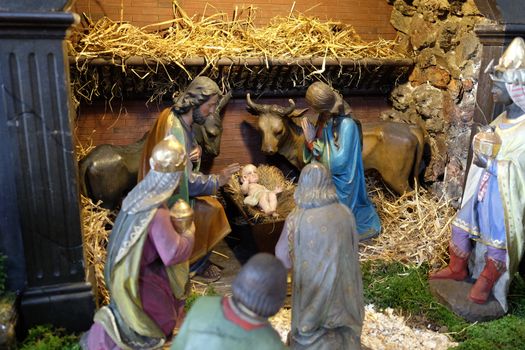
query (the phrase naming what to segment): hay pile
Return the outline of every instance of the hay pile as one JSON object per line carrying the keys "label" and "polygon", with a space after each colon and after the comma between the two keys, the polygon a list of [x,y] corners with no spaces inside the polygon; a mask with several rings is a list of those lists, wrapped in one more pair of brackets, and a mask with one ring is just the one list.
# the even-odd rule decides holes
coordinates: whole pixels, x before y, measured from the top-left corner
{"label": "hay pile", "polygon": [[283,191],[277,195],[278,204],[277,209],[278,217],[266,216],[258,207],[254,207],[244,204],[244,195],[241,190],[240,173],[235,174],[232,179],[224,188],[224,193],[239,210],[246,220],[252,223],[261,223],[274,222],[278,220],[284,220],[295,206],[293,195],[295,190],[295,186],[291,181],[287,180],[279,169],[273,166],[261,165],[257,167],[257,172],[259,176],[259,183],[271,191],[277,187],[281,187]]}
{"label": "hay pile", "polygon": [[107,209],[100,207],[99,203],[95,204],[88,198],[82,195],[81,198],[81,212],[83,228],[83,240],[85,264],[87,280],[92,283],[95,300],[97,308],[101,306],[109,303],[109,295],[104,280],[104,269],[107,253],[106,249],[108,241],[109,234],[113,225],[112,213]]}
{"label": "hay pile", "polygon": [[[95,301],[97,308],[109,303],[109,294],[105,285],[104,278],[104,269],[107,253],[106,249],[109,236],[116,214],[107,209],[101,207],[100,202],[94,204],[92,200],[81,194],[80,197],[83,239],[83,246],[86,275],[86,280],[92,284]],[[95,146],[91,143],[85,147],[77,141],[76,150],[76,155],[77,161],[86,156]]]}
{"label": "hay pile", "polygon": [[408,265],[420,265],[427,262],[433,270],[444,265],[451,233],[450,224],[455,214],[455,210],[445,198],[439,198],[423,188],[397,197],[393,196],[382,188],[375,186],[369,196],[375,205],[382,224],[382,232],[378,237],[366,242],[361,243],[360,252],[360,261],[380,260],[388,262],[396,261]]}
{"label": "hay pile", "polygon": [[362,343],[365,348],[377,350],[427,350],[431,349],[438,350],[445,350],[458,345],[450,339],[447,335],[426,329],[412,328],[407,325],[404,317],[395,314],[393,309],[388,308],[383,311],[376,311],[373,305],[365,305],[365,319],[363,324],[362,339]]}
{"label": "hay pile", "polygon": [[[125,22],[118,22],[105,17],[95,22],[86,17],[86,27],[77,29],[73,34],[69,46],[69,54],[78,60],[102,57],[121,59],[137,56],[161,63],[173,63],[183,67],[183,61],[188,58],[204,57],[209,66],[222,57],[251,58],[269,58],[292,59],[317,57],[358,59],[367,58],[401,58],[405,56],[396,50],[397,42],[389,40],[380,40],[369,42],[362,40],[351,25],[335,21],[322,21],[291,10],[289,16],[276,16],[267,26],[259,27],[254,26],[255,10],[251,6],[240,10],[236,7],[231,20],[226,13],[218,13],[196,19],[187,15],[177,1],[173,1],[174,19],[140,28]],[[163,31],[150,32],[150,28],[167,27]]]}
{"label": "hay pile", "polygon": [[[375,310],[374,305],[365,305],[365,317],[361,337],[363,349],[384,350],[426,350],[430,349],[439,350],[444,350],[459,345],[449,339],[447,335],[435,332],[425,329],[412,328],[407,325],[405,319],[401,316],[395,315],[392,309],[387,309],[382,312]],[[286,342],[287,336],[291,328],[291,309],[287,308],[282,308],[276,315],[270,318],[270,323],[278,332],[283,342]]]}

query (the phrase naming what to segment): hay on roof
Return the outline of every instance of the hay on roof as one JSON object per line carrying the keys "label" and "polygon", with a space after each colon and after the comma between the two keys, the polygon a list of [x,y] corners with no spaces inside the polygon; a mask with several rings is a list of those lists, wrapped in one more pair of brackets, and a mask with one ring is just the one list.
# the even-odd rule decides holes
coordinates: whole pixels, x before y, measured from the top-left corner
{"label": "hay on roof", "polygon": [[[380,39],[373,41],[364,41],[356,32],[352,25],[336,21],[325,21],[293,11],[289,16],[275,16],[267,26],[258,27],[254,25],[255,10],[250,6],[237,12],[231,21],[225,13],[218,13],[196,19],[176,10],[174,14],[174,19],[140,28],[129,23],[114,21],[106,17],[94,21],[88,20],[85,28],[79,28],[73,33],[69,48],[69,54],[78,59],[85,58],[94,58],[104,56],[122,60],[136,55],[156,61],[182,64],[186,58],[204,57],[209,64],[223,57],[296,59],[317,57],[358,59],[369,58],[403,58],[407,56],[397,51],[397,41]],[[149,28],[170,25],[165,30],[151,32]]]}
{"label": "hay on roof", "polygon": [[[261,59],[268,69],[272,60],[282,60],[299,66],[308,77],[314,75],[324,80],[326,59],[347,59],[354,60],[371,59],[399,59],[407,57],[398,51],[398,41],[380,39],[373,41],[364,41],[351,25],[336,21],[325,21],[293,11],[287,16],[275,16],[268,25],[260,27],[254,26],[255,10],[251,7],[236,9],[232,20],[224,13],[216,13],[212,15],[199,17],[189,17],[175,1],[173,19],[140,28],[126,22],[112,20],[106,17],[93,21],[86,16],[85,26],[74,29],[68,44],[69,55],[75,58],[77,74],[73,74],[73,88],[77,102],[81,99],[91,101],[93,97],[100,94],[99,90],[107,83],[111,88],[112,98],[121,97],[124,93],[118,83],[88,72],[89,61],[98,58],[106,58],[122,68],[123,73],[137,75],[141,80],[153,74],[166,75],[168,81],[151,83],[155,85],[155,92],[150,100],[158,99],[164,92],[183,87],[180,82],[190,80],[199,75],[207,75],[218,79],[218,60],[226,58],[232,59],[232,65],[247,59]],[[126,67],[126,59],[133,58],[143,58],[145,66],[132,68]],[[189,68],[186,63],[196,58],[203,58],[203,66]],[[167,66],[178,66],[181,70],[181,76],[170,74]],[[227,75],[220,75],[221,83],[227,90],[231,88]],[[324,62],[320,68],[308,60],[318,58]],[[159,27],[165,28],[161,30],[151,30]]]}

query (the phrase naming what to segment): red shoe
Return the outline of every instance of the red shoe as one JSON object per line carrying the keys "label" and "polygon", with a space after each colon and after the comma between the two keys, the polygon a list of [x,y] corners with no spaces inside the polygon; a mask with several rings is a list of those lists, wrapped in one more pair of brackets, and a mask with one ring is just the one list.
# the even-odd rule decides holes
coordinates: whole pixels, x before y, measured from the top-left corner
{"label": "red shoe", "polygon": [[491,259],[486,259],[486,263],[484,268],[479,277],[471,289],[469,295],[469,299],[474,302],[478,304],[485,304],[491,292],[494,285],[502,274],[505,272],[506,268],[503,266],[498,269],[495,262]]}
{"label": "red shoe", "polygon": [[463,258],[457,255],[451,247],[449,247],[450,261],[448,266],[441,270],[429,276],[429,280],[440,279],[450,279],[458,281],[464,280],[468,275],[467,264],[468,266],[468,258],[470,254]]}

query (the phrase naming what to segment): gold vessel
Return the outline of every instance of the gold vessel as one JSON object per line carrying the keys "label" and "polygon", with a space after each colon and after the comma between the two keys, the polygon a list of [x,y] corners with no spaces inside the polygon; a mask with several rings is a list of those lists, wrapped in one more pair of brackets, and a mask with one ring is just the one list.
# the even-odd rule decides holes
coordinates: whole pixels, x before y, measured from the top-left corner
{"label": "gold vessel", "polygon": [[173,224],[178,233],[182,233],[190,228],[193,221],[193,210],[189,204],[185,201],[183,199],[179,199],[172,207],[170,210],[170,216]]}
{"label": "gold vessel", "polygon": [[502,140],[492,128],[488,127],[483,129],[476,134],[473,139],[473,148],[475,153],[481,154],[486,156],[492,159],[495,159],[501,147]]}

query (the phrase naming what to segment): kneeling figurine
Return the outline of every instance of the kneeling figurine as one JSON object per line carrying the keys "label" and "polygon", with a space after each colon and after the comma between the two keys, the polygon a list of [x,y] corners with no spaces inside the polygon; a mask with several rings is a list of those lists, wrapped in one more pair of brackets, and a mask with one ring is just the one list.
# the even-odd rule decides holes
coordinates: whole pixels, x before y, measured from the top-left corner
{"label": "kneeling figurine", "polygon": [[523,254],[524,244],[525,194],[525,41],[519,37],[514,39],[502,56],[491,77],[493,81],[492,95],[495,102],[505,104],[505,111],[492,122],[489,128],[475,135],[473,145],[474,159],[468,175],[461,208],[452,223],[452,238],[449,246],[450,264],[445,268],[430,276],[431,285],[440,286],[440,280],[450,280],[463,281],[470,276],[476,279],[468,294],[468,299],[477,304],[486,304],[493,293],[503,312],[508,310],[507,295],[511,278],[517,270]]}
{"label": "kneeling figurine", "polygon": [[[95,350],[118,349],[157,349],[162,347],[166,340],[171,338],[173,330],[182,320],[189,284],[189,258],[193,248],[195,227],[187,209],[188,203],[179,202],[177,208],[182,209],[172,218],[166,203],[178,186],[186,165],[186,154],[181,144],[172,136],[169,136],[154,147],[150,160],[151,170],[142,181],[137,184],[124,200],[110,236],[104,277],[110,296],[110,303],[98,310],[94,317],[94,323],[90,330],[81,339],[80,344],[83,349]],[[182,224],[178,229],[174,228],[172,220]]]}

